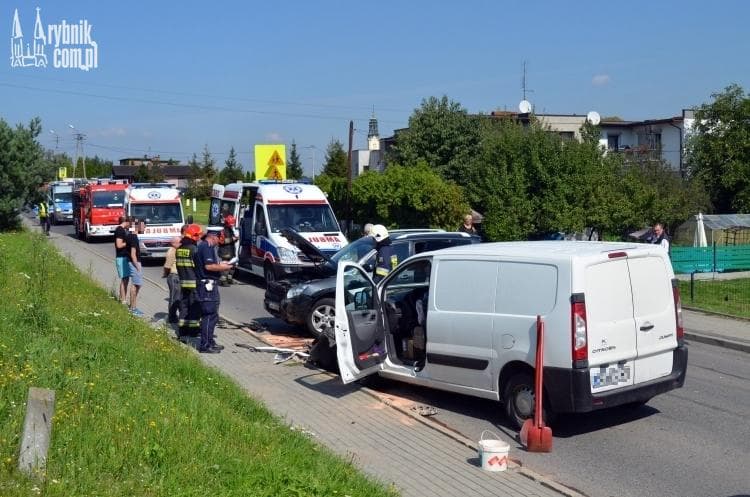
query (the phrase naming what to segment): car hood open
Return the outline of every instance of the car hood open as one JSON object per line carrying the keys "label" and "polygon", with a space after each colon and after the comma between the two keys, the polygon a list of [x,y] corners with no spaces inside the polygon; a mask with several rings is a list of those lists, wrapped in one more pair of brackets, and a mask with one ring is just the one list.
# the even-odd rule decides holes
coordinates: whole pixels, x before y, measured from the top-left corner
{"label": "car hood open", "polygon": [[280,231],[281,235],[285,237],[288,241],[302,252],[314,262],[331,262],[331,259],[323,253],[309,241],[298,232],[291,228],[285,228]]}

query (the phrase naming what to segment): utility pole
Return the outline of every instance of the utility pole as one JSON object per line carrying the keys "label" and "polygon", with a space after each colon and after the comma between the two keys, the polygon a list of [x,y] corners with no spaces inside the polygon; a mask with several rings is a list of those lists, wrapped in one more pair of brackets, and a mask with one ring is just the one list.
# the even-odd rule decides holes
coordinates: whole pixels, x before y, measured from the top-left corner
{"label": "utility pole", "polygon": [[75,173],[76,171],[78,158],[81,157],[82,159],[82,170],[83,178],[86,179],[85,158],[83,146],[83,142],[86,138],[86,135],[77,130],[72,124],[67,125],[75,132],[73,134],[76,141],[76,156],[73,169],[73,177],[75,177]]}
{"label": "utility pole", "polygon": [[347,168],[347,199],[346,203],[347,229],[347,237],[350,237],[352,223],[351,212],[351,201],[352,179],[352,151],[354,128],[353,121],[350,120],[349,127],[349,140],[348,145]]}

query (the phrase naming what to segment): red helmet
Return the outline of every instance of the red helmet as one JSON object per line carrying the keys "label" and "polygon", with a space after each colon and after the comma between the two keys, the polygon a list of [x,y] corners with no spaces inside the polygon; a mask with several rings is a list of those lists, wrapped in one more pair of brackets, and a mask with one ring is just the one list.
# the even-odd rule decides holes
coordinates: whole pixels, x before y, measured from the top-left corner
{"label": "red helmet", "polygon": [[185,232],[185,236],[197,241],[199,240],[202,234],[202,230],[200,226],[196,224],[191,224],[186,227]]}
{"label": "red helmet", "polygon": [[233,215],[229,214],[224,217],[224,224],[227,225],[234,226],[235,224],[235,218]]}

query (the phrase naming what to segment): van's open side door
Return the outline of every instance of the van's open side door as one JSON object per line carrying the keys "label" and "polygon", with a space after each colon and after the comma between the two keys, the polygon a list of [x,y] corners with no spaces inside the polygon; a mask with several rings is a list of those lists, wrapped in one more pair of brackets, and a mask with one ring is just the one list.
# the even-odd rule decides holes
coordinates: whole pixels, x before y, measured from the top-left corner
{"label": "van's open side door", "polygon": [[338,364],[343,382],[349,383],[378,371],[387,356],[384,329],[382,325],[380,305],[376,286],[361,266],[352,262],[344,262],[339,264],[337,272],[336,296],[335,331]]}

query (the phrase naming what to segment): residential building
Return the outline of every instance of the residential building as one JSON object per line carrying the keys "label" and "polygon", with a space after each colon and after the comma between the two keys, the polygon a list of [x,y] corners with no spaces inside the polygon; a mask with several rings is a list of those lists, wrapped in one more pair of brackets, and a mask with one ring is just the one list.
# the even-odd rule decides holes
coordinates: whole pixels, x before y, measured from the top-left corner
{"label": "residential building", "polygon": [[180,165],[178,161],[171,159],[163,160],[158,156],[151,157],[146,156],[137,158],[126,158],[120,159],[119,164],[112,167],[113,178],[118,179],[126,179],[130,182],[134,181],[140,167],[144,166],[150,169],[157,168],[164,178],[163,182],[171,183],[180,189],[185,189],[188,185],[188,180],[190,173],[190,167],[185,165]]}

